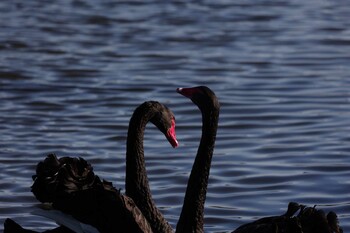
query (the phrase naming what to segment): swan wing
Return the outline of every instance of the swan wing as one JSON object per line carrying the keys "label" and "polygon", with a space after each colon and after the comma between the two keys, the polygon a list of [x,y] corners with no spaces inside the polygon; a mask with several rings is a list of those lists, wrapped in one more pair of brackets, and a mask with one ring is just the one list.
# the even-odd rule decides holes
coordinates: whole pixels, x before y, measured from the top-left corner
{"label": "swan wing", "polygon": [[77,233],[99,233],[99,231],[94,227],[90,225],[82,223],[77,220],[70,215],[68,215],[60,211],[56,210],[50,210],[36,209],[30,213],[32,213],[32,214],[48,218],[53,220],[59,224],[64,226]]}

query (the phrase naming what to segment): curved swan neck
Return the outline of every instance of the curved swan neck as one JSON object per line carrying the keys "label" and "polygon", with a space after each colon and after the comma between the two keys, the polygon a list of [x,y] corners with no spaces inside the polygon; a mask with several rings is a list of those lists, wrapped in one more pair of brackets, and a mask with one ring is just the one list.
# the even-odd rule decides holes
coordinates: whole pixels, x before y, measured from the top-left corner
{"label": "curved swan neck", "polygon": [[132,198],[149,222],[152,228],[153,232],[172,232],[172,229],[170,225],[165,219],[153,201],[149,185],[145,164],[143,142],[145,129],[147,124],[155,114],[155,111],[143,105],[142,105],[136,109],[130,121],[129,125],[127,141],[126,160],[126,179],[125,183],[126,195]]}
{"label": "curved swan neck", "polygon": [[202,111],[202,134],[200,143],[190,176],[188,183],[182,211],[180,217],[176,230],[177,233],[184,233],[195,232],[197,233],[204,232],[204,205],[205,201],[211,162],[214,148],[219,116],[219,109],[212,109],[211,111],[205,112]]}
{"label": "curved swan neck", "polygon": [[[138,193],[141,188],[148,191],[147,193],[150,193],[149,189],[148,180],[146,174],[144,155],[143,141],[144,137],[144,132],[146,125],[149,121],[151,117],[150,114],[146,115],[146,109],[136,109],[130,121],[128,131],[126,151],[126,179],[125,183],[126,193],[129,197]],[[139,110],[143,110],[142,112]]]}

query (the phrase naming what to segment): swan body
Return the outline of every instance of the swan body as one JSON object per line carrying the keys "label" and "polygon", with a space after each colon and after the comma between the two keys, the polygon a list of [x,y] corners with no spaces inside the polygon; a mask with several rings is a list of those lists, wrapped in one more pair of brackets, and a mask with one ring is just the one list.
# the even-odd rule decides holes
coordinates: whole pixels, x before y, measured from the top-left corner
{"label": "swan body", "polygon": [[39,201],[43,203],[52,203],[52,208],[72,216],[80,222],[91,225],[97,228],[100,233],[106,232],[128,232],[130,229],[133,232],[152,232],[150,225],[132,199],[124,195],[118,190],[113,187],[111,183],[101,179],[95,174],[91,165],[81,158],[63,157],[58,159],[55,154],[49,154],[46,159],[37,165],[36,174],[33,178],[34,182],[32,188],[32,192]]}

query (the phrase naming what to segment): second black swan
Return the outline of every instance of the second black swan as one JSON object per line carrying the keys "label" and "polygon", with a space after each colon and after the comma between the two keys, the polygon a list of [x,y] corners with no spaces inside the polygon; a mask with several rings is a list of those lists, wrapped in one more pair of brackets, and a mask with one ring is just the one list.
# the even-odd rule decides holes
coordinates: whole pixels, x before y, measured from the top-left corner
{"label": "second black swan", "polygon": [[[189,88],[178,88],[177,92],[191,99],[194,104],[198,106],[202,114],[202,134],[199,146],[189,179],[180,219],[177,225],[176,232],[183,233],[200,233],[204,232],[204,207],[212,158],[214,149],[220,109],[220,104],[214,92],[207,87],[203,86]],[[291,202],[286,213],[280,216],[275,216],[263,218],[237,228],[233,233],[341,233],[342,229],[339,226],[337,215],[333,212],[326,214],[321,210],[315,208],[307,207]],[[295,214],[299,209],[299,214]]]}

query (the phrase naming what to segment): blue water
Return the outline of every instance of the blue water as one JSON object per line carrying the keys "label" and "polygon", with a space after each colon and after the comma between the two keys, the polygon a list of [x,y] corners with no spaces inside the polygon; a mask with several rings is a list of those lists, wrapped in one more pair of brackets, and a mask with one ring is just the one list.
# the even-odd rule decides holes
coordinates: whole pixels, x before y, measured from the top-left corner
{"label": "blue water", "polygon": [[259,217],[282,214],[291,200],[312,206],[316,204],[326,211],[335,211],[345,232],[350,232],[350,23],[350,3],[346,1],[273,1],[269,0],[249,1],[129,1],[59,0],[54,2],[36,1],[2,0],[0,4],[0,187],[0,229],[5,218],[10,217],[26,227],[38,230],[50,229],[55,226],[53,222],[31,214],[32,206],[38,203],[30,191],[36,164],[52,151],[61,156],[81,156],[92,163],[98,175],[113,182],[117,187],[124,188],[125,168],[125,144],[128,122],[134,108],[146,100],[156,100],[167,104],[176,115],[179,148],[173,150],[155,127],[149,124],[145,137],[145,150],[148,172],[155,201],[172,225],[176,225],[181,209],[185,190],[201,133],[201,115],[192,103],[175,92],[176,87],[206,85],[215,91],[222,105],[217,141],[212,164],[205,211],[205,232],[227,232]]}

